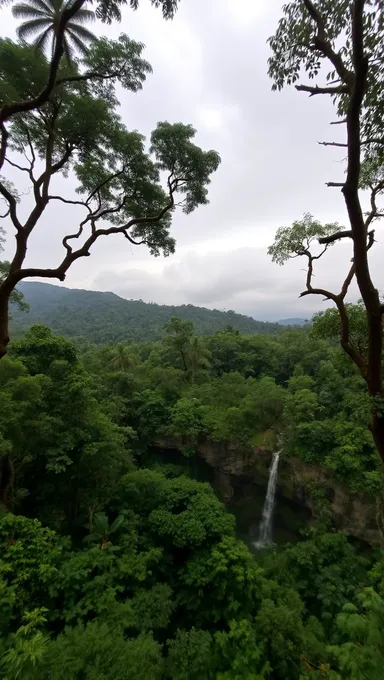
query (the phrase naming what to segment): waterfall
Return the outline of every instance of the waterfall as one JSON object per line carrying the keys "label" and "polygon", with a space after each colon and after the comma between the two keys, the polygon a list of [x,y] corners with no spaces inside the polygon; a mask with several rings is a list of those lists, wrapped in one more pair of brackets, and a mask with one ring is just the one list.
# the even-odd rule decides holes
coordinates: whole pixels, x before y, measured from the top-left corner
{"label": "waterfall", "polygon": [[259,528],[259,539],[253,544],[257,548],[263,548],[270,544],[272,539],[272,533],[273,515],[275,496],[276,485],[280,451],[273,453],[272,460],[269,471],[269,477],[266,495],[263,510],[262,517]]}

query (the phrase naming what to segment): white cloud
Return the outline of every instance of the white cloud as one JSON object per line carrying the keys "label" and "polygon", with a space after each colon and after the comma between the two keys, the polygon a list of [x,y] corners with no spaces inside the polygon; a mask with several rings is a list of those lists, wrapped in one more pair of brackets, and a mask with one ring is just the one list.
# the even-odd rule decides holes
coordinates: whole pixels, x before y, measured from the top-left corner
{"label": "white cloud", "polygon": [[[166,22],[147,0],[141,0],[139,12],[124,8],[122,25],[96,26],[98,32],[114,37],[123,31],[146,44],[145,57],[152,63],[154,71],[139,94],[122,93],[120,112],[126,125],[149,135],[158,120],[183,121],[197,127],[197,142],[205,148],[217,148],[222,158],[222,164],[212,180],[209,192],[210,204],[187,216],[179,212],[174,215],[172,231],[177,241],[177,254],[167,260],[151,258],[145,249],[130,247],[126,240],[113,237],[101,240],[95,245],[91,257],[77,262],[68,275],[65,285],[112,290],[125,296],[164,303],[190,303],[236,309],[262,318],[278,318],[282,316],[306,316],[323,304],[320,299],[298,298],[304,275],[297,259],[281,269],[269,261],[266,251],[278,226],[287,225],[308,211],[321,220],[348,224],[341,191],[326,189],[325,182],[343,178],[342,151],[318,146],[317,141],[343,134],[342,126],[328,127],[334,116],[331,102],[323,98],[309,98],[289,89],[273,94],[267,74],[268,37],[273,32],[281,12],[281,0],[182,0],[174,21]],[[28,265],[56,266],[62,257],[61,239],[67,231],[72,231],[82,217],[77,209],[55,203],[35,230],[28,251]],[[316,283],[335,286],[348,266],[350,254],[347,247],[337,245],[327,254],[316,275]],[[377,243],[370,253],[375,283],[384,289],[381,261],[383,253],[382,243]],[[15,23],[8,8],[2,8],[0,34],[14,36]],[[61,191],[69,198],[76,182],[70,177],[56,181],[55,192]],[[7,258],[12,254],[13,237],[8,240]]]}

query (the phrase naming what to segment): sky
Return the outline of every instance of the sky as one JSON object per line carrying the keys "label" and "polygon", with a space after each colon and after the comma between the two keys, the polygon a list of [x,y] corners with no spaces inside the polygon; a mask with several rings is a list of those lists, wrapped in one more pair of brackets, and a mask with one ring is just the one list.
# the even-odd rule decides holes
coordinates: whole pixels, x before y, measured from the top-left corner
{"label": "sky", "polygon": [[[264,320],[297,317],[309,318],[312,313],[329,305],[314,295],[299,299],[305,280],[304,263],[296,259],[281,267],[271,262],[267,250],[279,226],[288,226],[308,212],[321,221],[348,224],[341,191],[325,187],[327,181],[342,181],[345,167],[343,150],[320,146],[317,141],[342,139],[343,126],[329,127],[335,117],[330,100],[325,97],[310,97],[289,88],[277,93],[271,91],[271,82],[267,75],[268,37],[273,34],[281,13],[282,0],[182,0],[174,21],[163,21],[160,10],[151,6],[149,0],[141,0],[139,11],[134,12],[125,6],[121,23],[108,26],[96,23],[92,28],[95,33],[115,38],[122,32],[147,45],[143,56],[152,64],[153,71],[138,94],[121,92],[120,114],[126,125],[148,136],[160,120],[190,123],[197,129],[196,141],[202,148],[218,150],[222,160],[209,188],[210,203],[187,216],[178,211],[173,216],[172,233],[177,242],[176,254],[167,258],[152,258],[144,247],[131,247],[123,237],[113,236],[98,241],[93,248],[91,257],[77,261],[68,272],[65,286],[115,292],[122,297],[166,304],[190,304],[226,310],[230,309]],[[55,203],[46,213],[34,233],[29,246],[27,262],[29,266],[56,266],[62,259],[61,239],[81,218],[78,208]],[[350,245],[342,243],[331,248],[316,270],[315,285],[337,290],[349,265],[351,254]],[[371,259],[373,277],[379,287],[384,289],[384,273],[380,262],[383,252],[383,239],[378,235]],[[14,38],[16,24],[8,7],[1,10],[0,34]],[[70,176],[56,181],[55,188],[68,198],[72,196],[77,182]],[[14,241],[10,229],[5,255],[10,257]],[[358,291],[351,287],[351,300],[358,299]],[[25,185],[26,201],[28,205],[28,189]]]}

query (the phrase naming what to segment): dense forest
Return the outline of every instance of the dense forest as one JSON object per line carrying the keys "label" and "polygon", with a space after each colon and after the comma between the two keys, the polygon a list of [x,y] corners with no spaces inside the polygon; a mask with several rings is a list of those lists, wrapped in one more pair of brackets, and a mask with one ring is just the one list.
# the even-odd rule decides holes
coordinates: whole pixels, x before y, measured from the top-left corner
{"label": "dense forest", "polygon": [[[289,226],[280,226],[267,252],[278,266],[296,257],[305,262],[302,296],[319,296],[330,304],[300,329],[264,323],[234,313],[187,306],[169,307],[124,300],[111,293],[92,293],[26,281],[34,279],[64,282],[70,267],[86,263],[96,244],[106,238],[165,257],[176,252],[172,221],[177,210],[186,216],[208,204],[210,184],[222,161],[217,150],[199,147],[197,130],[189,123],[158,121],[148,137],[126,127],[126,97],[140,91],[153,68],[144,57],[144,45],[122,33],[115,39],[93,34],[85,25],[93,21],[115,25],[145,2],[137,0],[9,0],[17,38],[0,37],[0,220],[0,253],[6,239],[10,260],[0,262],[0,677],[9,680],[382,680],[384,661],[384,454],[383,299],[369,267],[376,226],[384,213],[379,203],[384,193],[384,21],[380,0],[292,0],[285,5],[274,35],[269,40],[268,74],[274,91],[289,85],[312,96],[330,96],[341,137],[319,143],[344,150],[339,180],[326,183],[342,192],[347,228],[334,221],[323,224],[308,212]],[[290,541],[257,540],[238,521],[235,505],[217,482],[215,463],[201,448],[248,461],[247,474],[239,475],[240,494],[262,458],[270,466],[263,484],[269,521],[273,519],[275,481],[284,468],[295,485],[298,469],[317,471],[319,483],[304,475],[299,502],[311,512],[297,518]],[[317,276],[317,262],[338,242],[351,243],[351,261],[340,259],[340,288]],[[234,163],[229,187],[231,234],[235,232],[244,191]],[[358,534],[339,530],[357,500],[371,511]],[[180,0],[150,0],[147,5],[173,20]],[[270,201],[283,204],[277,175],[272,175]],[[246,223],[261,218],[256,193]],[[236,156],[251,143],[244,124]],[[360,299],[348,298],[352,283],[359,289]],[[30,253],[44,253],[40,262],[29,263]],[[282,158],[271,147],[267,151],[279,164]],[[172,90],[177,93],[178,80],[172,70]],[[264,156],[251,148],[252,163]],[[203,77],[207,52],[200,50]],[[297,193],[308,199],[297,177]],[[259,512],[260,536],[265,516]],[[59,259],[48,263],[50,251]]]}
{"label": "dense forest", "polygon": [[[77,347],[45,327],[35,325],[21,340],[12,342],[8,355],[0,363],[1,401],[1,446],[12,474],[2,480],[3,513],[0,520],[1,612],[2,630],[0,660],[3,678],[120,680],[127,678],[221,679],[260,678],[279,680],[310,678],[348,679],[379,678],[383,661],[384,597],[384,561],[378,549],[354,546],[345,534],[335,531],[326,497],[319,496],[320,510],[317,521],[302,531],[301,541],[254,554],[236,535],[236,521],[207,483],[195,480],[190,462],[195,456],[197,440],[227,441],[274,450],[277,435],[284,438],[284,457],[296,456],[326,466],[355,493],[363,489],[375,503],[381,492],[380,462],[367,427],[369,407],[362,380],[335,342],[322,338],[319,328],[287,330],[277,336],[241,335],[230,329],[204,338],[194,334],[192,323],[175,318],[166,324],[164,340],[156,342]],[[153,438],[159,434],[181,437],[183,464],[153,455]]]}
{"label": "dense forest", "polygon": [[264,322],[230,311],[211,310],[191,305],[178,306],[151,304],[138,300],[126,300],[112,293],[69,289],[48,284],[34,282],[21,284],[19,288],[29,306],[28,315],[14,304],[11,311],[13,336],[19,335],[33,324],[45,324],[58,333],[79,341],[100,344],[108,342],[135,341],[155,341],[164,336],[164,323],[174,316],[193,322],[196,333],[203,335],[208,335],[230,326],[243,333],[257,333],[268,334],[281,331],[281,325]]}

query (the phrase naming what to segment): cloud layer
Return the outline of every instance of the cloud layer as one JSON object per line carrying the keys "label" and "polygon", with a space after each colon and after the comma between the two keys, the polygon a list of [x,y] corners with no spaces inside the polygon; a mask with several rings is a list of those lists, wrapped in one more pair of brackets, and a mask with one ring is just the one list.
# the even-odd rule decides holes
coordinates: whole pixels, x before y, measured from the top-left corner
{"label": "cloud layer", "polygon": [[[281,0],[265,2],[250,0],[181,0],[179,12],[173,22],[164,22],[160,13],[146,0],[142,0],[139,12],[124,8],[122,25],[95,27],[100,33],[115,37],[122,31],[147,45],[145,56],[153,65],[154,72],[138,95],[122,93],[120,112],[126,125],[148,135],[159,120],[180,121],[193,124],[198,131],[197,140],[202,147],[218,149],[222,163],[210,186],[210,205],[201,208],[189,216],[175,213],[172,230],[179,246],[176,255],[168,260],[152,259],[143,249],[131,249],[124,239],[110,238],[96,244],[91,257],[76,264],[67,277],[66,285],[111,290],[127,297],[166,303],[190,303],[245,312],[260,318],[270,319],[293,315],[308,316],[323,303],[311,298],[297,299],[303,287],[304,275],[297,260],[282,268],[270,263],[266,251],[277,228],[301,217],[304,212],[310,212],[322,221],[348,222],[341,192],[325,188],[326,181],[343,179],[343,153],[338,149],[319,146],[317,141],[344,136],[342,126],[328,126],[334,118],[331,101],[322,97],[311,99],[290,89],[273,94],[267,72],[268,48],[266,41],[273,32],[281,12]],[[32,239],[28,253],[28,265],[55,266],[61,259],[61,237],[78,224],[81,214],[77,209],[57,204],[50,209]],[[321,265],[318,275],[324,285],[337,286],[350,261],[349,247],[335,246]],[[384,288],[384,277],[381,271],[382,244],[379,238],[372,255],[377,285]],[[1,34],[12,36],[16,27],[8,9],[2,9]],[[75,179],[57,180],[56,190],[69,198],[75,187]],[[12,237],[8,241],[10,256],[13,243]]]}

